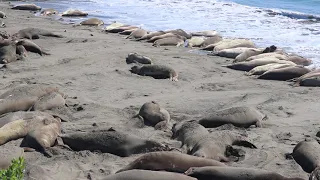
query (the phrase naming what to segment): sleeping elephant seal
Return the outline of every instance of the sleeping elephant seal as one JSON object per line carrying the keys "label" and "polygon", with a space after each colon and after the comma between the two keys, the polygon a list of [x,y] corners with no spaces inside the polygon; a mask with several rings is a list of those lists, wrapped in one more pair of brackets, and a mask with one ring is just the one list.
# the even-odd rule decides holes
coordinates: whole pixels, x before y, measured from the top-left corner
{"label": "sleeping elephant seal", "polygon": [[136,39],[137,41],[146,40],[150,39],[156,36],[159,36],[165,34],[165,32],[163,31],[155,31],[157,32],[152,32],[143,36],[140,38]]}
{"label": "sleeping elephant seal", "polygon": [[144,65],[142,66],[135,66],[131,67],[131,73],[137,74],[143,76],[150,76],[156,79],[164,79],[169,78],[169,80],[174,81],[178,81],[178,73],[172,68],[168,66],[164,65]]}
{"label": "sleeping elephant seal", "polygon": [[275,80],[279,80],[284,81],[299,77],[305,74],[310,72],[311,70],[302,66],[296,65],[298,66],[292,66],[276,69],[270,70],[264,73],[258,77],[258,79]]}
{"label": "sleeping elephant seal", "polygon": [[243,157],[245,152],[242,151],[244,150],[232,148],[232,145],[237,145],[256,149],[257,147],[253,144],[247,141],[244,136],[241,135],[228,130],[224,130],[222,131],[216,131],[209,134],[199,140],[190,153],[192,155],[200,157],[212,159],[223,162],[238,161],[240,157]]}
{"label": "sleeping elephant seal", "polygon": [[137,28],[134,28],[126,30],[123,31],[118,33],[118,34],[125,35],[129,35],[136,30],[140,29],[138,28],[140,27],[135,27]]}
{"label": "sleeping elephant seal", "polygon": [[265,171],[267,170],[249,168],[239,167],[216,167],[213,166],[209,167],[193,167],[188,170],[183,174],[185,174],[189,176],[197,178],[199,180],[253,180],[305,180],[302,178],[291,178],[285,177],[277,173],[273,172]]}
{"label": "sleeping elephant seal", "polygon": [[308,140],[306,141],[302,141],[297,144],[293,150],[291,154],[294,159],[302,168],[305,172],[310,173],[309,179],[312,180],[318,180],[320,177],[320,156],[319,152],[320,150],[320,146],[318,142],[314,140]]}
{"label": "sleeping elephant seal", "polygon": [[14,43],[4,46],[0,47],[0,64],[5,64],[16,61],[19,59],[16,52],[17,52],[17,47]]}
{"label": "sleeping elephant seal", "polygon": [[320,70],[318,69],[319,70],[315,70],[308,73],[298,78],[291,80],[294,81],[293,86],[304,86],[315,87],[319,87],[320,85]]}
{"label": "sleeping elephant seal", "polygon": [[205,31],[197,32],[193,32],[192,31],[191,36],[198,36],[211,37],[219,35],[217,31],[211,30],[207,30]]}
{"label": "sleeping elephant seal", "polygon": [[65,97],[61,95],[62,94],[55,92],[51,92],[53,93],[47,94],[45,95],[40,97],[35,103],[32,108],[32,110],[37,111],[43,111],[52,109],[57,107],[64,106],[66,103]]}
{"label": "sleeping elephant seal", "polygon": [[121,169],[116,172],[117,173],[134,169],[138,169],[158,171],[165,171],[183,173],[189,169],[191,167],[215,166],[226,166],[226,165],[218,161],[193,156],[178,152],[171,151],[166,151],[164,152],[153,152],[145,154],[141,156],[129,164],[125,167]]}
{"label": "sleeping elephant seal", "polygon": [[70,17],[74,17],[78,16],[82,17],[83,16],[87,16],[88,14],[88,13],[80,11],[81,10],[68,10],[64,12],[63,12],[61,16]]}
{"label": "sleeping elephant seal", "polygon": [[185,40],[180,38],[181,37],[166,37],[168,38],[164,38],[156,40],[153,44],[153,46],[157,47],[162,46],[176,46],[178,47],[184,45]]}
{"label": "sleeping elephant seal", "polygon": [[10,147],[10,149],[6,149],[5,147],[1,146],[0,149],[0,170],[1,170],[9,168],[12,163],[12,160],[20,157],[24,157],[24,152],[23,148],[22,148],[15,146]]}
{"label": "sleeping elephant seal", "polygon": [[26,28],[21,30],[20,30],[16,33],[13,36],[13,37],[18,39],[22,38],[31,39],[39,39],[41,35],[42,36],[53,37],[61,38],[64,36],[56,34],[46,30],[37,28]]}
{"label": "sleeping elephant seal", "polygon": [[125,38],[128,39],[137,39],[141,38],[149,33],[147,32],[149,31],[147,31],[143,29],[139,28],[137,29],[130,33],[131,34],[127,37]]}
{"label": "sleeping elephant seal", "polygon": [[224,49],[217,52],[213,52],[210,54],[208,55],[214,55],[222,57],[231,58],[235,58],[239,55],[247,50],[252,49],[256,49],[254,48],[239,47],[237,48]]}
{"label": "sleeping elephant seal", "polygon": [[22,45],[26,50],[31,52],[36,53],[42,56],[43,55],[50,55],[50,53],[48,53],[42,50],[42,48],[33,42],[27,39],[20,39],[22,40],[17,40],[15,41],[17,46]]}
{"label": "sleeping elephant seal", "polygon": [[100,26],[104,24],[105,23],[101,20],[97,18],[91,18],[86,20],[85,20],[81,22],[80,21],[80,25],[91,26]]}
{"label": "sleeping elephant seal", "polygon": [[206,38],[200,46],[201,47],[205,47],[211,44],[214,44],[219,42],[222,41],[222,37],[217,35],[215,36],[211,36],[213,37]]}
{"label": "sleeping elephant seal", "polygon": [[2,11],[0,11],[0,18],[4,18],[3,19],[7,18],[6,14]]}
{"label": "sleeping elephant seal", "polygon": [[124,24],[114,21],[114,22],[104,28],[105,31],[109,31],[109,30],[123,26],[124,26]]}
{"label": "sleeping elephant seal", "polygon": [[231,124],[237,127],[242,127],[247,128],[251,126],[251,125],[255,125],[257,127],[261,127],[261,120],[262,120],[267,117],[255,108],[251,107],[242,106],[238,107],[233,107],[217,111],[210,115],[199,120],[198,123],[207,128],[213,128],[221,126],[225,124]]}
{"label": "sleeping elephant seal", "polygon": [[276,58],[280,60],[284,60],[287,59],[288,56],[284,54],[282,54],[278,52],[268,52],[270,53],[265,53],[253,56],[250,57],[245,60],[248,61],[249,61],[257,59],[266,58]]}
{"label": "sleeping elephant seal", "polygon": [[119,33],[127,30],[131,30],[139,28],[140,27],[128,25],[121,25],[123,26],[113,28],[109,28],[108,31],[106,28],[106,32],[113,33]]}
{"label": "sleeping elephant seal", "polygon": [[157,127],[161,126],[163,124],[168,124],[170,120],[170,115],[168,111],[160,106],[157,102],[153,101],[149,102],[144,103],[140,109],[138,114],[133,117],[138,117],[142,119],[143,120],[145,124]]}
{"label": "sleeping elephant seal", "polygon": [[201,37],[195,36],[196,37],[191,37],[191,39],[187,40],[188,44],[186,45],[189,47],[198,47],[202,45],[205,40],[205,37]]}
{"label": "sleeping elephant seal", "polygon": [[251,49],[247,50],[236,57],[234,61],[232,62],[240,62],[244,61],[250,57],[253,56],[265,53],[274,52],[277,48],[277,47],[273,45],[264,49]]}
{"label": "sleeping elephant seal", "polygon": [[186,37],[183,37],[177,34],[171,33],[166,33],[161,35],[155,36],[154,36],[146,41],[149,42],[155,42],[157,40],[170,37],[180,37],[178,38],[183,39]]}
{"label": "sleeping elephant seal", "polygon": [[271,70],[276,69],[287,67],[294,66],[290,64],[286,64],[270,63],[272,64],[261,65],[263,66],[258,66],[254,68],[248,72],[247,72],[244,74],[249,76],[253,75],[260,75],[266,72],[267,71]]}
{"label": "sleeping elephant seal", "polygon": [[292,55],[294,56],[290,56],[284,60],[289,61],[291,61],[298,65],[307,66],[311,65],[312,63],[312,61],[308,59],[301,57],[302,56]]}
{"label": "sleeping elephant seal", "polygon": [[34,4],[18,4],[20,5],[16,5],[10,9],[20,10],[24,10],[35,11],[41,10],[41,7]]}
{"label": "sleeping elephant seal", "polygon": [[64,144],[68,145],[72,149],[76,151],[87,150],[93,151],[98,150],[104,153],[110,153],[118,156],[125,157],[131,156],[132,154],[136,154],[155,151],[170,150],[166,146],[158,142],[150,140],[140,138],[136,136],[123,133],[117,131],[112,128],[104,131],[86,132],[80,132],[68,134],[61,135]]}
{"label": "sleeping elephant seal", "polygon": [[57,10],[50,8],[46,9],[45,9],[40,12],[41,15],[46,16],[57,15],[59,12]]}
{"label": "sleeping elephant seal", "polygon": [[215,52],[225,49],[234,48],[238,47],[242,47],[255,48],[256,46],[253,42],[247,39],[232,39],[229,41],[225,41],[223,40],[217,43],[216,44],[213,50],[213,51],[217,51]]}
{"label": "sleeping elephant seal", "polygon": [[130,171],[126,171],[119,173],[115,174],[106,176],[103,180],[197,180],[197,179],[192,177],[177,173],[160,171],[139,170],[138,170],[128,170]]}
{"label": "sleeping elephant seal", "polygon": [[174,30],[164,31],[167,33],[171,33],[179,35],[186,38],[186,39],[190,39],[192,36],[184,31],[185,30],[180,29],[176,29]]}
{"label": "sleeping elephant seal", "polygon": [[152,64],[152,60],[148,57],[140,55],[136,53],[129,53],[126,59],[126,63],[129,64],[133,63],[148,64]]}

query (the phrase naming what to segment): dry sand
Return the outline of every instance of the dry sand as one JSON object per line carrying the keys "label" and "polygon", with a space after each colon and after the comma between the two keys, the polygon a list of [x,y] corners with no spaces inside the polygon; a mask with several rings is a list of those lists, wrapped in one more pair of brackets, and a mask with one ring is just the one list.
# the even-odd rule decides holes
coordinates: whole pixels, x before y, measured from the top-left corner
{"label": "dry sand", "polygon": [[[47,37],[33,41],[53,55],[43,56],[29,52],[27,60],[10,63],[7,68],[0,71],[2,77],[0,93],[16,85],[23,83],[43,83],[57,86],[69,96],[69,104],[79,104],[85,109],[74,113],[76,120],[62,123],[64,133],[91,130],[95,128],[106,128],[113,127],[142,137],[159,141],[174,147],[180,147],[180,142],[170,139],[170,132],[156,130],[152,127],[147,127],[138,119],[131,118],[139,109],[142,104],[148,101],[155,100],[170,112],[172,119],[171,123],[197,118],[213,111],[234,106],[255,106],[268,116],[267,120],[262,122],[263,128],[237,129],[247,133],[250,139],[259,149],[245,149],[246,153],[245,160],[230,164],[234,166],[254,167],[274,171],[289,177],[300,177],[307,178],[307,175],[295,161],[285,159],[285,153],[292,152],[295,144],[309,136],[314,137],[319,128],[319,117],[320,97],[318,88],[300,87],[290,87],[287,82],[260,80],[251,77],[245,76],[243,72],[231,70],[220,66],[230,63],[230,59],[190,53],[188,48],[168,47],[152,47],[151,43],[136,42],[125,39],[123,35],[103,33],[100,28],[66,25],[47,18],[34,16],[32,12],[25,11],[11,10],[7,3],[2,3],[0,10],[6,12],[8,17],[5,21],[8,27],[1,29],[13,34],[22,28],[35,27],[46,29],[61,34],[67,38],[53,38]],[[68,180],[77,179],[100,179],[111,173],[113,173],[140,155],[123,158],[111,154],[87,151],[75,152],[56,147],[55,157],[50,158],[44,157],[40,152],[26,152],[26,158],[27,166],[25,179],[64,179]],[[165,64],[174,68],[179,74],[179,82],[172,82],[167,79],[157,80],[150,77],[142,77],[129,72],[131,65],[125,64],[125,58],[129,52],[136,52],[152,58],[156,64]],[[6,144],[0,147],[9,149],[13,146],[20,144],[21,139]]]}

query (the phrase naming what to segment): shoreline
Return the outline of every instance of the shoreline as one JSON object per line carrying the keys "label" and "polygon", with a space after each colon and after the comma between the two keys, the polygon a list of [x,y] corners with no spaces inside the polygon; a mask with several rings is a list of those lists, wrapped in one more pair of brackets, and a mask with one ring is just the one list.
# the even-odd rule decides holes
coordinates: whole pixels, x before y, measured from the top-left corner
{"label": "shoreline", "polygon": [[[8,18],[4,20],[8,27],[0,29],[9,33],[14,33],[23,28],[34,27],[46,29],[66,37],[58,38],[45,37],[33,41],[52,55],[42,56],[29,52],[27,60],[8,63],[7,68],[0,71],[3,77],[1,93],[13,86],[23,83],[53,84],[70,97],[77,97],[77,99],[67,98],[71,103],[80,104],[84,109],[73,114],[78,120],[62,123],[63,133],[86,131],[98,128],[92,125],[96,123],[99,129],[114,127],[137,136],[159,141],[174,147],[179,147],[179,142],[170,139],[170,133],[145,126],[139,120],[130,118],[137,112],[143,103],[153,100],[157,101],[170,112],[172,120],[170,124],[199,117],[216,110],[236,106],[254,106],[268,116],[268,120],[262,122],[264,128],[251,128],[247,130],[239,129],[248,133],[248,138],[258,146],[257,150],[245,149],[246,155],[244,160],[231,164],[235,166],[260,168],[276,172],[289,177],[298,177],[307,178],[307,175],[295,161],[285,159],[285,153],[292,152],[294,145],[308,136],[315,137],[320,125],[317,111],[320,104],[317,87],[290,87],[287,82],[277,81],[260,80],[246,76],[241,72],[220,66],[230,63],[230,59],[189,53],[190,48],[168,47],[154,47],[148,43],[138,42],[127,40],[123,35],[101,32],[100,28],[80,26],[76,27],[46,18],[40,17],[26,11],[11,10],[7,3],[1,3],[0,10],[6,12]],[[32,179],[32,176],[41,175],[46,179],[88,179],[88,175],[93,179],[100,179],[115,172],[133,160],[140,155],[123,158],[111,154],[86,151],[78,152],[72,152],[65,149],[57,149],[58,154],[51,158],[47,158],[38,152],[29,152],[25,153],[27,169],[26,179]],[[129,70],[131,66],[125,63],[125,59],[129,52],[135,52],[152,58],[155,63],[168,65],[174,68],[179,74],[179,82],[173,82],[166,79],[160,80],[131,74]],[[20,144],[21,139],[7,143],[0,147],[7,148]]]}

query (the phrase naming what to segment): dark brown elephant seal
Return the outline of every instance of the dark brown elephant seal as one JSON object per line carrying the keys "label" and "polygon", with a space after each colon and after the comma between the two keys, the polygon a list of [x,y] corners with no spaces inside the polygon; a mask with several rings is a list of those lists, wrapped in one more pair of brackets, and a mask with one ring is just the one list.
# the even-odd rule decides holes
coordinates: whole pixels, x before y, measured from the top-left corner
{"label": "dark brown elephant seal", "polygon": [[192,155],[205,158],[208,158],[223,162],[238,161],[239,161],[240,158],[244,156],[243,151],[244,150],[239,149],[235,149],[231,146],[233,145],[237,145],[256,149],[257,147],[253,144],[247,141],[245,137],[236,133],[235,133],[231,131],[226,130],[222,131],[216,131],[211,133],[204,137],[202,137],[194,147],[190,153]]}
{"label": "dark brown elephant seal", "polygon": [[217,111],[208,116],[203,118],[198,121],[201,125],[207,128],[213,128],[218,127],[225,124],[231,124],[237,127],[242,127],[247,128],[251,126],[251,125],[255,125],[257,127],[261,127],[261,120],[262,120],[267,117],[255,108],[251,107],[232,107],[230,108],[229,108]]}
{"label": "dark brown elephant seal", "polygon": [[125,167],[121,169],[116,172],[117,173],[134,169],[138,169],[158,171],[164,171],[184,173],[186,171],[191,167],[215,166],[226,166],[226,165],[218,161],[202,158],[189,155],[178,152],[171,151],[168,151],[164,152],[153,152],[145,154],[141,156],[129,164]]}
{"label": "dark brown elephant seal", "polygon": [[150,39],[156,36],[159,36],[165,34],[165,32],[163,31],[155,31],[157,32],[152,32],[148,34],[143,36],[140,38],[136,39],[137,41],[146,40]]}
{"label": "dark brown elephant seal", "polygon": [[16,5],[10,9],[20,10],[24,10],[35,11],[41,10],[41,7],[34,4],[18,4],[20,5]]}
{"label": "dark brown elephant seal", "polygon": [[185,147],[187,151],[187,153],[191,152],[191,151],[194,147],[200,140],[201,139],[209,134],[209,132],[206,128],[199,124],[194,120],[189,121],[176,123],[175,123],[172,128],[172,139],[176,139],[179,141],[181,141],[181,148]]}
{"label": "dark brown elephant seal", "polygon": [[97,18],[90,18],[88,19],[81,22],[80,21],[80,25],[91,26],[100,26],[104,24],[105,23],[101,20]]}
{"label": "dark brown elephant seal", "polygon": [[152,64],[152,60],[148,57],[141,55],[137,53],[129,53],[126,59],[126,63],[129,64],[133,63],[148,64]]}
{"label": "dark brown elephant seal", "polygon": [[210,166],[208,167],[193,167],[186,171],[185,174],[189,176],[197,178],[199,180],[305,180],[301,178],[291,178],[285,177],[277,173],[259,169],[248,168],[240,167],[220,167]]}
{"label": "dark brown elephant seal", "polygon": [[13,146],[9,148],[11,149],[3,148],[5,147],[0,147],[0,170],[7,169],[12,164],[12,160],[20,157],[24,157],[24,152],[23,148],[17,147],[18,146]]}
{"label": "dark brown elephant seal", "polygon": [[149,33],[147,32],[149,31],[139,28],[137,29],[130,33],[131,34],[127,37],[125,38],[128,39],[137,39],[141,38]]}
{"label": "dark brown elephant seal", "polygon": [[111,128],[109,130],[92,132],[81,132],[61,135],[64,144],[68,145],[72,149],[76,151],[87,150],[93,151],[98,150],[104,153],[110,153],[118,156],[125,157],[133,155],[131,154],[136,154],[155,151],[170,150],[166,146],[158,142],[150,140],[143,139],[133,135],[131,135],[116,131]]}
{"label": "dark brown elephant seal", "polygon": [[39,39],[41,35],[42,36],[53,37],[61,38],[64,36],[56,34],[46,30],[37,28],[26,28],[21,30],[19,30],[16,34],[12,35],[16,38],[21,39],[19,38],[34,39]]}
{"label": "dark brown elephant seal", "polygon": [[57,10],[50,8],[46,9],[45,9],[40,12],[41,15],[46,16],[57,15],[59,12]]}
{"label": "dark brown elephant seal", "polygon": [[42,50],[42,48],[30,40],[26,39],[20,39],[22,40],[17,40],[16,43],[17,46],[22,45],[26,50],[31,52],[36,53],[42,56],[43,55],[50,55],[50,53],[48,53]]}
{"label": "dark brown elephant seal", "polygon": [[288,67],[280,68],[267,71],[258,77],[258,79],[275,80],[280,80],[284,81],[299,77],[310,72],[311,72],[311,70],[302,66],[290,66]]}
{"label": "dark brown elephant seal", "polygon": [[153,101],[149,102],[147,102],[143,104],[139,111],[139,113],[134,117],[138,117],[142,119],[143,119],[145,124],[153,126],[157,126],[157,124],[162,123],[168,124],[170,120],[170,115],[168,111],[160,106],[157,102]]}
{"label": "dark brown elephant seal", "polygon": [[81,16],[79,17],[86,16],[88,15],[88,13],[80,11],[81,10],[68,10],[64,12],[63,12],[61,16],[70,17]]}
{"label": "dark brown elephant seal", "polygon": [[308,73],[298,78],[294,79],[291,80],[294,81],[293,86],[303,86],[316,87],[320,86],[320,69],[316,70],[315,70]]}
{"label": "dark brown elephant seal", "polygon": [[3,19],[7,18],[6,14],[2,11],[0,11],[0,18],[4,18]]}
{"label": "dark brown elephant seal", "polygon": [[295,64],[304,66],[308,66],[312,64],[312,61],[309,59],[304,58],[300,56],[294,55],[292,56],[290,56],[285,59],[286,61],[290,61],[295,63]]}
{"label": "dark brown elephant seal", "polygon": [[198,180],[192,177],[177,173],[160,171],[156,171],[140,170],[128,170],[130,171],[126,171],[119,173],[115,174],[106,176],[103,180]]}
{"label": "dark brown elephant seal", "polygon": [[179,29],[174,29],[176,30],[170,30],[165,32],[167,33],[171,33],[179,35],[186,38],[186,39],[190,39],[192,36],[184,31],[185,30]]}
{"label": "dark brown elephant seal", "polygon": [[137,74],[143,76],[150,76],[157,79],[162,79],[169,78],[169,80],[174,81],[178,81],[178,73],[172,68],[165,65],[145,65],[141,66],[133,66],[130,71],[135,74]]}
{"label": "dark brown elephant seal", "polygon": [[314,140],[309,140],[305,141],[302,141],[297,144],[294,148],[292,153],[291,154],[294,159],[302,168],[305,172],[310,173],[309,179],[312,180],[316,180],[320,179],[320,153],[319,155],[320,150],[320,146],[318,142]]}
{"label": "dark brown elephant seal", "polygon": [[181,37],[166,37],[168,38],[164,38],[156,40],[153,44],[153,46],[157,47],[162,46],[180,46],[184,45],[185,40],[180,38]]}

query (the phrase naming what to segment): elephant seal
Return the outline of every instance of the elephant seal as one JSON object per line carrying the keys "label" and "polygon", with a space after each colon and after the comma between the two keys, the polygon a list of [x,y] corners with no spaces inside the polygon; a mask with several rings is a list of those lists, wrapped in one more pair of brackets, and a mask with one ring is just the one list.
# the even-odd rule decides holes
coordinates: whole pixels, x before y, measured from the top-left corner
{"label": "elephant seal", "polygon": [[127,134],[117,131],[112,128],[105,131],[85,132],[80,132],[68,134],[64,134],[60,136],[63,141],[63,143],[67,145],[72,149],[76,151],[87,150],[93,151],[98,150],[104,153],[110,153],[118,156],[125,157],[131,156],[132,154],[136,154],[155,151],[170,150],[166,146],[158,142],[150,140],[142,139],[136,136]]}
{"label": "elephant seal", "polygon": [[197,179],[192,177],[177,173],[160,171],[139,170],[138,170],[128,170],[130,171],[126,171],[119,173],[115,174],[106,176],[103,180],[197,180]]}
{"label": "elephant seal", "polygon": [[237,145],[256,149],[257,147],[253,144],[247,141],[243,136],[227,130],[222,130],[224,131],[216,131],[209,134],[199,140],[190,153],[191,155],[206,158],[212,159],[223,162],[238,161],[239,161],[239,158],[244,156],[243,151],[244,150],[232,148],[232,145]]}
{"label": "elephant seal", "polygon": [[222,41],[222,37],[217,35],[216,36],[212,36],[208,38],[206,38],[200,46],[201,47],[205,47],[211,44],[214,44],[219,42]]}
{"label": "elephant seal", "polygon": [[205,31],[197,32],[193,32],[192,31],[191,36],[198,36],[211,37],[219,35],[217,31],[211,30],[207,30]]}
{"label": "elephant seal", "polygon": [[257,127],[261,127],[261,120],[262,120],[267,117],[255,108],[243,106],[238,106],[240,107],[233,107],[217,111],[211,114],[206,117],[202,118],[198,121],[198,123],[207,128],[213,128],[221,126],[225,124],[231,124],[237,127],[241,127],[248,128],[252,125],[254,125]]}
{"label": "elephant seal", "polygon": [[18,146],[13,146],[9,148],[11,149],[7,149],[3,147],[0,147],[0,170],[6,169],[9,168],[12,163],[12,160],[20,157],[24,157],[24,152],[23,148],[17,147]]}
{"label": "elephant seal", "polygon": [[166,33],[158,36],[154,36],[146,41],[149,42],[155,42],[157,40],[166,38],[171,37],[177,37],[181,39],[184,39],[185,40],[183,37],[177,34],[171,33]]}
{"label": "elephant seal", "polygon": [[213,180],[217,179],[222,180],[303,180],[305,179],[299,178],[291,178],[285,177],[277,173],[264,170],[260,169],[247,168],[241,167],[221,167],[210,166],[206,167],[192,167],[185,172],[184,174],[198,179],[199,180]]}
{"label": "elephant seal", "polygon": [[274,58],[267,58],[268,57],[264,58],[256,59],[254,60],[241,62],[235,63],[228,65],[222,65],[222,67],[227,67],[231,69],[243,71],[249,71],[258,66],[260,66],[273,63],[283,64],[287,64],[296,65],[296,64],[290,61],[278,60],[280,59]]}
{"label": "elephant seal", "polygon": [[294,81],[293,86],[303,86],[316,87],[320,86],[320,70],[318,69],[319,70],[315,70],[308,73],[298,78],[290,80],[293,81]]}
{"label": "elephant seal", "polygon": [[290,64],[286,64],[270,63],[272,64],[261,65],[263,66],[258,66],[252,69],[248,72],[247,72],[244,74],[248,76],[255,75],[260,75],[266,72],[267,71],[271,70],[276,69],[287,67],[294,66]]}
{"label": "elephant seal", "polygon": [[35,11],[41,10],[41,7],[34,4],[18,4],[20,5],[16,5],[10,9],[20,10],[24,10]]}
{"label": "elephant seal", "polygon": [[[210,44],[201,48],[200,49],[200,50],[213,51],[215,47],[216,46],[222,43],[232,42],[231,41],[233,40],[231,39],[224,39],[216,43],[212,44]],[[213,52],[215,52],[215,53],[219,51],[217,50]],[[232,48],[228,48],[226,49],[230,49]]]}
{"label": "elephant seal", "polygon": [[142,66],[135,66],[131,67],[131,73],[137,74],[143,76],[150,76],[157,79],[162,79],[169,78],[169,80],[174,81],[178,81],[178,73],[172,68],[168,66],[164,65],[144,65]]}
{"label": "elephant seal", "polygon": [[6,23],[5,25],[4,21],[0,20],[0,27],[2,28],[6,27]]}
{"label": "elephant seal", "polygon": [[272,52],[268,53],[265,53],[253,56],[250,57],[246,59],[246,61],[250,61],[252,60],[264,58],[268,57],[269,58],[276,58],[280,60],[284,60],[287,59],[287,55],[279,53],[280,52]]}
{"label": "elephant seal", "polygon": [[225,41],[223,40],[217,43],[216,44],[213,50],[213,51],[217,51],[215,52],[225,49],[234,48],[238,47],[242,47],[255,48],[256,46],[252,41],[245,39],[233,39],[229,41]]}
{"label": "elephant seal", "polygon": [[104,28],[105,31],[109,31],[109,30],[123,26],[124,26],[124,24],[114,21],[114,22]]}
{"label": "elephant seal", "polygon": [[105,23],[101,20],[97,18],[90,18],[88,19],[81,22],[80,21],[80,25],[93,26],[100,26],[104,24]]}
{"label": "elephant seal", "polygon": [[224,49],[217,52],[213,52],[210,54],[207,55],[214,55],[222,57],[231,58],[235,58],[240,54],[246,51],[247,50],[252,49],[256,49],[254,48],[239,47],[237,48]]}
{"label": "elephant seal", "polygon": [[112,33],[118,33],[128,30],[136,29],[139,27],[135,26],[127,25],[123,25],[119,27],[109,28],[108,30],[106,29],[107,32]]}
{"label": "elephant seal", "polygon": [[2,11],[0,11],[0,18],[4,18],[3,19],[7,18],[6,14]]}
{"label": "elephant seal", "polygon": [[191,37],[191,39],[187,40],[188,44],[187,46],[190,47],[198,47],[202,45],[205,40],[205,37],[204,37],[194,36],[196,37]]}
{"label": "elephant seal", "polygon": [[181,146],[181,148],[186,147],[187,153],[191,152],[191,151],[194,147],[200,140],[202,138],[208,135],[210,133],[209,132],[206,128],[199,124],[194,120],[190,120],[192,121],[181,122],[179,123],[175,123],[172,128],[172,139],[176,139],[182,143]]}
{"label": "elephant seal", "polygon": [[57,15],[59,12],[57,10],[50,8],[49,8],[42,10],[40,13],[41,15],[46,16]]}
{"label": "elephant seal", "polygon": [[16,61],[19,59],[16,52],[17,52],[17,46],[14,44],[10,44],[5,46],[0,47],[0,64],[5,64]]}
{"label": "elephant seal", "polygon": [[17,46],[21,45],[28,51],[36,53],[42,56],[45,55],[50,55],[50,53],[48,53],[42,50],[43,49],[38,46],[38,45],[31,41],[27,39],[23,39],[19,40],[16,40],[16,44]]}
{"label": "elephant seal", "polygon": [[129,64],[133,63],[148,64],[152,64],[152,60],[148,57],[140,55],[137,53],[129,53],[126,59],[126,63]]}
{"label": "elephant seal", "polygon": [[117,171],[116,173],[118,173],[134,169],[138,169],[158,171],[165,171],[183,173],[189,169],[191,167],[215,166],[226,166],[226,165],[220,162],[215,160],[202,158],[189,155],[178,152],[174,152],[167,151],[163,152],[153,152],[147,153],[141,156],[123,168]]}
{"label": "elephant seal", "polygon": [[185,39],[190,39],[192,36],[184,31],[185,30],[180,29],[176,29],[174,30],[164,31],[167,33],[171,33],[176,34],[180,36],[187,38]]}
{"label": "elephant seal", "polygon": [[277,47],[273,45],[264,49],[251,49],[247,50],[236,57],[234,61],[233,60],[234,64],[236,62],[240,62],[244,61],[250,57],[253,56],[265,53],[274,52],[277,48]]}
{"label": "elephant seal", "polygon": [[61,94],[56,92],[51,92],[53,93],[47,94],[45,95],[40,97],[35,103],[32,108],[32,110],[37,111],[43,111],[52,109],[56,107],[63,106],[66,104],[66,100],[65,99]]}
{"label": "elephant seal", "polygon": [[279,80],[284,81],[299,77],[305,74],[310,72],[311,70],[302,66],[298,65],[294,66],[292,66],[281,68],[270,70],[266,72],[259,76],[258,75],[258,79],[275,80]]}
{"label": "elephant seal", "polygon": [[137,27],[135,28],[134,28],[126,30],[123,31],[118,33],[118,34],[125,35],[129,35],[136,30],[140,29]]}
{"label": "elephant seal", "polygon": [[291,61],[298,65],[307,66],[311,65],[312,63],[312,61],[308,59],[301,57],[302,56],[292,55],[294,56],[290,56],[285,59],[287,61]]}
{"label": "elephant seal", "polygon": [[167,34],[163,31],[155,31],[157,32],[152,32],[143,36],[140,38],[136,39],[137,41],[146,40],[150,39],[156,36],[161,36],[159,35]]}
{"label": "elephant seal", "polygon": [[56,34],[46,30],[37,28],[27,28],[20,30],[12,36],[19,39],[22,38],[31,39],[39,39],[41,35],[42,36],[53,37],[59,38],[63,38],[63,36],[61,35]]}
{"label": "elephant seal", "polygon": [[314,180],[319,179],[320,175],[320,157],[319,153],[320,149],[320,146],[318,142],[314,140],[305,140],[307,141],[302,141],[297,144],[294,148],[292,153],[291,154],[294,159],[302,168],[305,172],[310,173],[309,180]]}
{"label": "elephant seal", "polygon": [[156,40],[153,44],[153,46],[157,47],[162,46],[175,46],[180,47],[178,46],[184,45],[184,41],[185,43],[184,39],[182,39],[178,37],[166,37],[168,38],[164,38]]}
{"label": "elephant seal", "polygon": [[27,57],[27,51],[24,46],[20,45],[19,45],[17,46],[16,47],[16,54],[23,58],[23,57]]}
{"label": "elephant seal", "polygon": [[68,10],[64,12],[63,12],[61,16],[70,17],[80,16],[81,17],[89,15],[88,14],[88,13],[80,11],[81,10]]}
{"label": "elephant seal", "polygon": [[143,29],[139,28],[135,30],[127,37],[125,38],[128,39],[137,39],[141,38],[149,33],[147,32],[149,31],[147,31]]}

